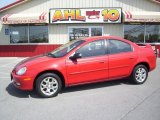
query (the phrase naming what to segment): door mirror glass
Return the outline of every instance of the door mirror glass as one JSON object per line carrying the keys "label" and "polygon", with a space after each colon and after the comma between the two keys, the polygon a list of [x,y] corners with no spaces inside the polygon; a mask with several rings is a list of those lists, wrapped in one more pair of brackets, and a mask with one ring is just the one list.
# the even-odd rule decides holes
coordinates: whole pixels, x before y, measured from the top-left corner
{"label": "door mirror glass", "polygon": [[82,57],[81,53],[75,53],[74,55],[69,57],[70,58],[68,59],[75,60]]}

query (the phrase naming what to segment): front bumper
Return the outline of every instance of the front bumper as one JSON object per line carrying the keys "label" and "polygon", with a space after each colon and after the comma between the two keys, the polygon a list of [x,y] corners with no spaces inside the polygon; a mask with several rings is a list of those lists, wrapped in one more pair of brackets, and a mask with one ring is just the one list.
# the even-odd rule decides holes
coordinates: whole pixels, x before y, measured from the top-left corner
{"label": "front bumper", "polygon": [[11,76],[11,80],[14,86],[19,89],[24,90],[33,90],[33,80],[34,82],[33,78],[26,75],[24,75],[20,76],[16,75],[14,71],[12,71]]}

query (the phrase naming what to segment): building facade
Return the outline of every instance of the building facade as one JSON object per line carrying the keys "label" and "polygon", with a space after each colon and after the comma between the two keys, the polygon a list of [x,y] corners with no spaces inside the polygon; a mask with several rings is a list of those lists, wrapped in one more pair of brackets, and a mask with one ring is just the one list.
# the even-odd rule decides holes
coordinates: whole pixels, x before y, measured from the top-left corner
{"label": "building facade", "polygon": [[18,57],[27,56],[32,56],[49,52],[61,45],[73,40],[80,38],[92,36],[111,35],[118,36],[122,37],[137,43],[149,43],[155,47],[160,52],[160,1],[158,0],[19,0],[11,4],[0,9],[0,19],[1,17],[0,25],[0,56],[14,56]]}

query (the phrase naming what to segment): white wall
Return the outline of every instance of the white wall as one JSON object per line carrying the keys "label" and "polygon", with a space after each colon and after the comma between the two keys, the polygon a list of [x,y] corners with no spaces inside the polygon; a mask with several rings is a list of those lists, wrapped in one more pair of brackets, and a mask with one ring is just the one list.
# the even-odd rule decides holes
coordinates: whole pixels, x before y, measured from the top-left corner
{"label": "white wall", "polygon": [[[31,0],[31,1],[18,6],[8,10],[1,13],[0,12],[0,17],[1,17],[6,14],[22,13],[26,14],[35,12],[36,13],[49,12],[49,9],[52,8],[81,8],[108,7],[122,7],[122,10],[137,11],[155,11],[160,12],[160,5],[157,4],[153,2],[150,1],[152,0]],[[50,43],[63,43],[67,42],[68,38],[68,34],[67,36],[69,26],[74,26],[76,25],[68,24],[64,25],[60,24],[58,25],[49,25],[49,39]],[[104,35],[107,34],[115,35],[124,37],[123,36],[123,25],[121,24],[114,25],[108,24],[100,24],[102,25],[97,25],[99,26],[103,25],[104,27]],[[3,44],[9,44],[9,36],[4,35],[4,29],[8,27],[6,25],[2,25],[1,21],[0,23],[0,45]],[[88,24],[81,24],[79,25],[85,26]],[[91,24],[90,24],[87,26],[91,26]]]}
{"label": "white wall", "polygon": [[5,29],[8,28],[8,25],[2,25],[1,20],[0,22],[0,45],[6,45],[10,44],[10,40],[9,35],[5,35]]}

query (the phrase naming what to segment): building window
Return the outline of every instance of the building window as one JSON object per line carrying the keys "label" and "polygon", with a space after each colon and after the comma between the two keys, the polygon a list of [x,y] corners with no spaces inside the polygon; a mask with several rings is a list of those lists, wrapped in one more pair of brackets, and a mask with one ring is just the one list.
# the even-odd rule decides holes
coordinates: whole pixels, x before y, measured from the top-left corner
{"label": "building window", "polygon": [[139,43],[143,43],[144,41],[144,34],[145,26],[140,24],[141,25],[124,25],[124,38],[133,41],[131,42]]}
{"label": "building window", "polygon": [[80,38],[83,37],[81,38],[88,37],[89,37],[89,28],[69,28],[69,39],[70,41],[74,40],[78,38]]}
{"label": "building window", "polygon": [[146,25],[146,29],[145,40],[146,43],[160,43],[160,25]]}
{"label": "building window", "polygon": [[125,24],[124,27],[124,38],[133,41],[131,42],[140,43],[160,43],[160,25],[156,24],[155,25],[153,24],[131,24],[133,25],[129,24]]}
{"label": "building window", "polygon": [[48,43],[48,27],[44,26],[38,26],[32,25],[34,26],[29,26],[29,34],[30,32],[29,36],[30,40],[29,38],[30,42],[31,43]]}
{"label": "building window", "polygon": [[46,25],[11,25],[13,26],[9,26],[10,30],[10,43],[48,43],[48,26]]}
{"label": "building window", "polygon": [[102,36],[102,28],[91,28],[91,36]]}
{"label": "building window", "polygon": [[10,43],[28,43],[28,26],[24,26],[26,25],[22,26],[10,26]]}
{"label": "building window", "polygon": [[75,40],[79,38],[84,38],[92,36],[102,36],[103,35],[103,31],[102,27],[69,27],[69,39],[70,41]]}

